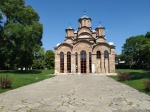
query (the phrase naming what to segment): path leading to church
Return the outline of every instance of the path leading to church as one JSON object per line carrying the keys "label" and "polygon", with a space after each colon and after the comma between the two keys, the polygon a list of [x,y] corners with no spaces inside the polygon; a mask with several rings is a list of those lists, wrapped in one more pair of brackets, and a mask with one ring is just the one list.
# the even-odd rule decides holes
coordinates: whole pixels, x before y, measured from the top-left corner
{"label": "path leading to church", "polygon": [[134,89],[118,82],[106,76],[102,75],[64,75],[62,76],[60,75],[53,78],[49,79],[33,84],[26,86],[0,94],[0,112],[150,112],[150,96],[146,95],[143,93],[141,93]]}

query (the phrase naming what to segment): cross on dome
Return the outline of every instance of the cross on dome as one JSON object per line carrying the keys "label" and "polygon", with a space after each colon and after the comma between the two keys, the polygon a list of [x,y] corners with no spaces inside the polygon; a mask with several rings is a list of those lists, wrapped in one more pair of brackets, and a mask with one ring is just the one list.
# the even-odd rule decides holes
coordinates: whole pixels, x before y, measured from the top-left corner
{"label": "cross on dome", "polygon": [[84,15],[86,15],[86,11],[84,9]]}
{"label": "cross on dome", "polygon": [[86,16],[86,11],[84,9],[84,14],[81,18],[81,19],[85,18],[89,18],[90,17]]}
{"label": "cross on dome", "polygon": [[99,21],[99,23],[98,27],[103,27],[101,25],[101,21]]}

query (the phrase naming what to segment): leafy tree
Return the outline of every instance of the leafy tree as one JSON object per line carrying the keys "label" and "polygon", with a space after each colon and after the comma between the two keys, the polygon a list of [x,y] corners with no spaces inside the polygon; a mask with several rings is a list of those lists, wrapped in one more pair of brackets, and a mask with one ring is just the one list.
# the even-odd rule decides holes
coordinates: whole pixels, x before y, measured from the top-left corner
{"label": "leafy tree", "polygon": [[141,49],[143,50],[144,54],[143,59],[144,57],[144,61],[143,61],[146,66],[146,68],[150,68],[150,32],[147,32],[144,39],[142,44],[142,48]]}
{"label": "leafy tree", "polygon": [[43,30],[42,24],[39,23],[39,17],[37,12],[30,6],[25,6],[24,0],[1,0],[0,3],[0,12],[3,18],[3,27],[2,38],[1,40],[5,45],[2,46],[3,52],[3,54],[6,58],[4,64],[10,68],[21,67],[21,68],[26,67],[26,68],[31,66],[32,65],[32,61],[34,58],[34,53],[37,52],[42,45],[42,40],[41,42]]}
{"label": "leafy tree", "polygon": [[51,50],[47,50],[45,56],[45,67],[49,69],[54,68],[54,52]]}
{"label": "leafy tree", "polygon": [[5,50],[3,46],[5,45],[3,41],[3,37],[2,39],[3,33],[3,26],[2,17],[2,13],[0,13],[0,69],[1,69],[5,66],[3,66],[6,59],[5,60],[5,55],[3,51]]}
{"label": "leafy tree", "polygon": [[122,53],[120,57],[126,61],[126,63],[130,65],[130,69],[132,66],[133,65],[137,65],[137,64],[142,62],[143,60],[142,55],[143,57],[142,43],[145,37],[144,35],[140,35],[136,36],[133,36],[126,39],[126,43],[122,46],[123,50],[122,48]]}
{"label": "leafy tree", "polygon": [[41,69],[45,68],[45,59],[44,61],[45,53],[45,49],[44,48],[40,48],[38,52],[35,53],[33,63],[33,68],[36,69]]}

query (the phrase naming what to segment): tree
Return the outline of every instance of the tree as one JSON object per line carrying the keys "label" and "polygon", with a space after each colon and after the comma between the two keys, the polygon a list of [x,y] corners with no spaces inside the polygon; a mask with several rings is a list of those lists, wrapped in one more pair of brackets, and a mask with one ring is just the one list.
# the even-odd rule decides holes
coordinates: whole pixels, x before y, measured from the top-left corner
{"label": "tree", "polygon": [[40,51],[35,52],[34,57],[33,64],[33,68],[36,69],[41,69],[45,68],[45,58],[44,60],[45,54],[45,49],[41,47],[39,50]]}
{"label": "tree", "polygon": [[54,68],[54,52],[51,50],[47,50],[45,56],[45,64],[46,68],[50,69]]}
{"label": "tree", "polygon": [[144,53],[144,57],[143,55],[144,60],[145,61],[143,61],[146,66],[146,68],[150,68],[150,32],[147,32],[144,39],[142,43],[142,49]]}
{"label": "tree", "polygon": [[[144,35],[140,35],[136,36],[133,36],[126,39],[126,43],[122,46],[122,49],[123,47],[122,52],[120,57],[125,58],[123,59],[127,62],[126,63],[130,65],[130,69],[133,65],[139,65],[138,63],[141,63],[143,61],[143,57],[142,59],[144,53],[143,52],[142,47],[142,43],[145,37]],[[141,66],[137,66],[139,67]]]}
{"label": "tree", "polygon": [[4,51],[7,49],[4,48],[5,44],[3,41],[3,37],[2,39],[3,33],[3,24],[2,17],[2,13],[0,13],[0,69],[4,68],[4,62],[5,64],[6,57]]}
{"label": "tree", "polygon": [[6,59],[4,63],[4,64],[10,68],[21,67],[21,68],[25,67],[27,68],[31,66],[34,58],[34,53],[38,51],[42,45],[42,40],[41,42],[43,30],[42,24],[39,23],[39,17],[37,12],[30,6],[25,6],[24,0],[1,0],[0,3],[0,12],[3,17],[3,23],[2,42],[6,44],[3,46],[2,46],[4,50],[3,51],[4,56],[5,54]]}

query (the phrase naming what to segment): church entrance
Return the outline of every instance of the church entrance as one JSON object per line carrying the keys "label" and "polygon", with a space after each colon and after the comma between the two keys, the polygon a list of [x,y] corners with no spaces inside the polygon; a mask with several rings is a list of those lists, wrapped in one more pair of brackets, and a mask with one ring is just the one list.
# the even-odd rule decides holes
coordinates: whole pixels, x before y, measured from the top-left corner
{"label": "church entrance", "polygon": [[86,73],[86,52],[85,51],[81,51],[80,55],[81,63],[81,73]]}

